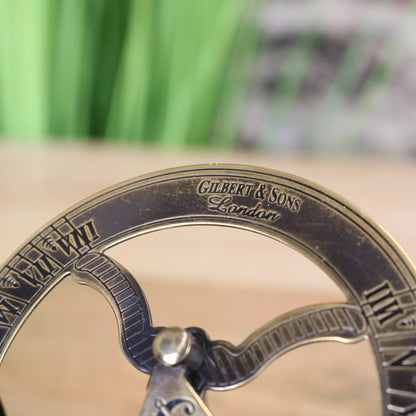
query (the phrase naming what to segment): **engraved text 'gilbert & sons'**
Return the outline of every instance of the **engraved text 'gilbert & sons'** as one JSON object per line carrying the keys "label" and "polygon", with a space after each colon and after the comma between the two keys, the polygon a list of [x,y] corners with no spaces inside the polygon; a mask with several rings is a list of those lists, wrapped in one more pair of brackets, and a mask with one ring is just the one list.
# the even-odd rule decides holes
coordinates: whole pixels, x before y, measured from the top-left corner
{"label": "engraved text 'gilbert & sons'", "polygon": [[[230,214],[242,217],[264,220],[270,222],[274,222],[280,219],[281,213],[275,209],[284,209],[295,213],[301,210],[302,200],[298,196],[290,194],[284,188],[263,183],[255,184],[250,182],[223,180],[205,179],[198,183],[197,192],[201,195],[207,195],[207,208],[212,211],[226,214]],[[254,200],[248,205],[235,201],[235,197]]]}

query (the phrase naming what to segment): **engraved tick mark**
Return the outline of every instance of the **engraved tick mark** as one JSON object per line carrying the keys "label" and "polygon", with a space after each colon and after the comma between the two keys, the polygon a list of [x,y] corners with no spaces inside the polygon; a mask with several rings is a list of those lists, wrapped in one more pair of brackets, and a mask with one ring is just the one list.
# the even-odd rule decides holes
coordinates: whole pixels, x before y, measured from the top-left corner
{"label": "engraved tick mark", "polygon": [[0,288],[7,289],[14,288],[16,289],[20,287],[20,285],[19,283],[13,276],[8,274],[9,275],[4,276],[0,278]]}
{"label": "engraved tick mark", "polygon": [[50,250],[51,251],[57,251],[58,249],[55,240],[52,236],[48,235],[50,236],[45,237],[42,243],[42,246],[46,249]]}
{"label": "engraved tick mark", "polygon": [[412,329],[416,328],[416,314],[412,314],[401,320],[397,323],[397,327],[404,330]]}

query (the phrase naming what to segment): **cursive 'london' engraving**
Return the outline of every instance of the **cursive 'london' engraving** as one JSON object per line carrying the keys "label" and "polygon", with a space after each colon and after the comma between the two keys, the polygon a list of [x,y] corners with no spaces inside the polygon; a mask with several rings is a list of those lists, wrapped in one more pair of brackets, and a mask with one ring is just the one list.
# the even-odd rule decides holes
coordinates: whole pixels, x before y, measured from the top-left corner
{"label": "cursive 'london' engraving", "polygon": [[[288,210],[293,213],[298,213],[301,209],[303,201],[297,194],[293,193],[282,187],[260,182],[257,185],[251,182],[224,180],[203,179],[197,186],[197,193],[200,195],[222,195],[224,200],[227,197],[237,197],[249,198],[253,200],[257,200],[267,204],[266,212],[271,208]],[[217,198],[218,202],[221,199]],[[230,200],[226,199],[227,203]],[[231,208],[232,211],[236,208]]]}
{"label": "cursive 'london' engraving", "polygon": [[272,210],[267,210],[263,208],[260,202],[253,207],[249,207],[244,205],[240,205],[233,203],[233,198],[229,196],[222,197],[220,196],[212,196],[208,198],[208,209],[216,212],[233,214],[239,216],[260,219],[272,222],[276,221],[280,218],[280,214],[276,211]]}
{"label": "cursive 'london' engraving", "polygon": [[223,179],[210,179],[202,179],[198,184],[196,190],[198,194],[207,197],[207,208],[212,211],[224,214],[228,214],[271,222],[275,222],[281,218],[280,210],[296,213],[300,211],[303,203],[302,199],[297,195],[280,186],[275,186],[269,183],[261,182],[256,183],[237,180]]}

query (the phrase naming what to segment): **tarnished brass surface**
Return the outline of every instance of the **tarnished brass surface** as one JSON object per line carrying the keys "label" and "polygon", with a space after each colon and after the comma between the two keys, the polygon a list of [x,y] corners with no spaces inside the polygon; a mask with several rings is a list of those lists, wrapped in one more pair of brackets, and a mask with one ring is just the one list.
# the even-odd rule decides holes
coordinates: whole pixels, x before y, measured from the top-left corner
{"label": "tarnished brass surface", "polygon": [[111,304],[118,319],[123,350],[131,363],[144,372],[152,373],[157,364],[152,352],[152,341],[161,329],[152,327],[150,311],[139,285],[127,270],[105,254],[107,249],[130,238],[150,232],[178,226],[195,225],[222,225],[253,231],[283,242],[306,256],[320,266],[344,292],[347,298],[347,304],[329,304],[309,306],[278,317],[252,334],[239,346],[234,346],[225,341],[212,341],[201,328],[187,329],[202,345],[206,354],[200,367],[186,375],[193,389],[201,395],[207,389],[225,389],[244,384],[274,358],[296,347],[312,342],[328,340],[351,342],[368,338],[372,345],[378,368],[385,415],[410,415],[416,410],[415,361],[416,356],[415,339],[416,334],[415,269],[411,262],[388,234],[358,209],[332,192],[305,180],[280,172],[244,166],[208,165],[168,170],[132,180],[108,189],[77,205],[46,225],[14,254],[0,270],[0,352],[2,358],[16,333],[30,313],[49,291],[66,276],[72,275],[77,281],[90,285],[104,294]]}

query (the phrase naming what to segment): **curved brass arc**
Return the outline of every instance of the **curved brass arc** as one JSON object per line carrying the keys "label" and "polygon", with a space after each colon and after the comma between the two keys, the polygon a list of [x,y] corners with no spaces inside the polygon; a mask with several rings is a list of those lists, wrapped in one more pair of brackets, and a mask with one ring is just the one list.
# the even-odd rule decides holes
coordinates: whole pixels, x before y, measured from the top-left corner
{"label": "curved brass arc", "polygon": [[103,294],[112,307],[117,319],[119,330],[120,342],[127,358],[135,367],[146,373],[150,373],[157,362],[152,353],[152,343],[160,328],[152,328],[151,314],[144,293],[135,279],[125,268],[107,255],[97,252],[90,252],[80,258],[71,270],[71,274],[78,283],[88,285]]}
{"label": "curved brass arc", "polygon": [[[288,313],[274,319],[254,332],[240,346],[235,346],[225,341],[209,341],[205,359],[200,370],[205,378],[205,388],[220,390],[232,388],[246,383],[258,374],[266,365],[279,356],[299,346],[314,342],[330,340],[344,342],[355,342],[361,340],[367,333],[366,321],[358,307],[347,304],[327,304],[306,307]],[[89,252],[81,257],[75,264],[71,271],[72,276],[78,283],[88,285],[102,293],[112,306],[118,322],[120,341],[126,356],[135,367],[150,374],[157,363],[151,351],[153,340],[161,328],[152,327],[151,314],[144,294],[136,280],[125,268],[110,257],[99,252]]]}
{"label": "curved brass arc", "polygon": [[311,343],[325,341],[336,341],[346,343],[358,342],[368,335],[368,327],[366,321],[359,308],[349,304],[324,304],[301,308],[279,316],[257,330],[239,345],[235,346],[225,341],[211,341],[207,351],[208,360],[204,362],[204,371],[208,376],[206,380],[207,389],[222,390],[238,387],[248,382],[276,358],[300,346]]}

